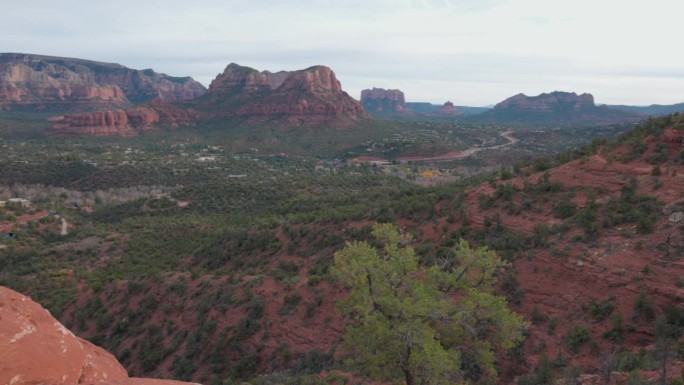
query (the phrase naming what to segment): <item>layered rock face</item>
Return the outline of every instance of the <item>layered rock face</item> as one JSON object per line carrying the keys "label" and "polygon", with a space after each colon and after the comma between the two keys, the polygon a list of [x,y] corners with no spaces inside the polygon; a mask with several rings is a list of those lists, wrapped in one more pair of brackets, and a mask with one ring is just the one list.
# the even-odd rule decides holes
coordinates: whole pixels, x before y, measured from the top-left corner
{"label": "layered rock face", "polygon": [[62,135],[130,136],[135,135],[143,131],[151,129],[156,125],[162,125],[168,128],[175,128],[181,125],[190,125],[200,119],[200,114],[192,109],[179,107],[169,104],[158,99],[151,102],[124,110],[122,109],[67,115],[51,119],[55,122],[52,127],[52,133]]}
{"label": "layered rock face", "polygon": [[586,93],[579,95],[575,93],[561,92],[557,91],[550,93],[544,93],[533,97],[529,97],[521,93],[507,99],[497,104],[494,108],[499,110],[504,109],[509,109],[521,111],[542,112],[567,111],[576,111],[596,108],[593,96]]}
{"label": "layered rock face", "polygon": [[375,88],[369,89],[361,90],[361,103],[365,110],[370,113],[386,113],[407,112],[404,93],[397,89],[390,89]]}
{"label": "layered rock face", "polygon": [[281,123],[291,125],[344,124],[357,119],[365,113],[361,104],[343,91],[340,83],[331,69],[324,66],[315,66],[299,71],[271,73],[267,71],[262,72],[235,64],[231,64],[211,83],[208,95],[196,101],[196,107],[201,110],[210,110],[215,114],[221,116],[247,117],[251,121],[277,119]]}
{"label": "layered rock face", "polygon": [[25,54],[3,53],[0,56],[0,109],[11,109],[17,107],[29,107],[35,109],[57,109],[80,110],[123,107],[157,98],[167,101],[193,99],[206,93],[204,86],[189,77],[180,78],[157,73],[152,70],[133,70],[118,64],[106,63],[77,59]]}
{"label": "layered rock face", "polygon": [[51,316],[49,312],[25,296],[0,285],[0,383],[13,385],[46,384],[96,384],[141,385],[181,385],[181,382],[129,378],[126,371],[113,355],[103,349],[77,337]]}

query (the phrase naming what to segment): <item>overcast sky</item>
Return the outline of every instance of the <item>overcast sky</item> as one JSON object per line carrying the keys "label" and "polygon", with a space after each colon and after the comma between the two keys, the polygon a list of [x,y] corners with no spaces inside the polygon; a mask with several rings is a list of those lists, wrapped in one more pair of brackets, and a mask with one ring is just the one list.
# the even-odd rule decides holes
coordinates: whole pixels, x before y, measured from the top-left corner
{"label": "overcast sky", "polygon": [[135,69],[149,68],[175,76],[191,76],[206,85],[231,62],[269,71],[302,69],[319,63],[333,68],[344,89],[358,100],[362,88],[401,88],[408,100],[473,106],[494,104],[519,92],[531,95],[558,90],[593,94],[598,103],[646,105],[651,103],[668,104],[684,102],[684,59],[682,17],[684,5],[681,0],[295,0],[124,0],[110,1],[88,0],[6,0],[0,18],[0,51],[44,54],[119,63]]}

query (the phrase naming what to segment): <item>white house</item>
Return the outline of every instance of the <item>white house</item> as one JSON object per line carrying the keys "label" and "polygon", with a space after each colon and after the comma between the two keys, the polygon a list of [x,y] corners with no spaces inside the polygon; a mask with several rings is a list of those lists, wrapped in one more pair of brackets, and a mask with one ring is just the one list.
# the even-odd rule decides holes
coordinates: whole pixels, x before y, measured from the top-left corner
{"label": "white house", "polygon": [[11,203],[16,203],[21,205],[22,207],[26,208],[30,206],[30,201],[26,199],[20,198],[11,198],[7,201]]}

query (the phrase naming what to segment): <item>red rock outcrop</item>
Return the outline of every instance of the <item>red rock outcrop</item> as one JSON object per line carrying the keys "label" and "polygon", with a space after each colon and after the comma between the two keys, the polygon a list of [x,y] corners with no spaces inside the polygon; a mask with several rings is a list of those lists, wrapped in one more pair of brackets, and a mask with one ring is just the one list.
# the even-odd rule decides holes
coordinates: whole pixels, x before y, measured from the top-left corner
{"label": "red rock outcrop", "polygon": [[51,119],[54,123],[52,127],[52,133],[63,135],[131,136],[143,131],[151,129],[156,125],[161,125],[167,128],[174,128],[180,125],[190,125],[199,119],[200,114],[190,108],[182,108],[165,103],[159,99],[149,103],[124,110],[104,111],[67,115]]}
{"label": "red rock outcrop", "polygon": [[181,78],[156,73],[152,70],[134,70],[117,64],[96,62],[86,60],[25,54],[4,53],[0,55],[0,109],[11,109],[17,107],[29,107],[33,109],[61,109],[73,111],[94,109],[123,107],[157,98],[167,101],[190,99],[203,95],[207,89],[189,77]]}
{"label": "red rock outcrop", "polygon": [[128,377],[126,371],[111,354],[75,336],[51,316],[49,312],[28,298],[4,287],[0,287],[0,362],[0,383],[14,385],[40,383],[93,383],[105,380],[114,381]]}
{"label": "red rock outcrop", "polygon": [[364,111],[360,103],[349,96],[342,88],[334,73],[330,68],[323,66],[315,66],[304,70],[292,72],[278,88],[266,96],[262,98],[237,109],[236,116],[265,117],[284,117],[289,124],[330,124],[334,125],[347,123],[354,120],[363,115]]}
{"label": "red rock outcrop", "polygon": [[130,126],[128,116],[125,110],[115,110],[111,111],[100,111],[89,113],[67,115],[53,120],[56,121],[52,128],[54,132],[62,134],[83,135],[114,136],[114,135],[127,136],[132,136],[134,132]]}
{"label": "red rock outcrop", "polygon": [[454,106],[452,102],[448,101],[437,111],[438,114],[455,115],[461,115],[462,113]]}
{"label": "red rock outcrop", "polygon": [[397,89],[390,89],[388,90],[374,87],[373,89],[366,89],[361,91],[361,103],[366,111],[370,113],[396,113],[407,112],[408,110],[405,103],[405,97],[403,92]]}
{"label": "red rock outcrop", "polygon": [[267,71],[262,72],[232,63],[210,85],[208,95],[196,101],[196,109],[210,109],[215,115],[231,117],[247,117],[250,122],[266,119],[273,121],[274,118],[283,124],[294,125],[311,125],[326,124],[334,126],[348,124],[364,114],[362,105],[343,91],[340,83],[331,69],[324,66],[315,66],[299,71],[271,73]]}
{"label": "red rock outcrop", "polygon": [[83,339],[77,337],[51,316],[49,312],[25,296],[0,285],[0,383],[11,385],[50,384],[106,384],[129,385],[179,385],[184,383],[172,381],[129,378],[126,371],[113,355]]}
{"label": "red rock outcrop", "polygon": [[174,381],[152,380],[129,378],[123,366],[107,351],[87,341],[77,337],[51,316],[49,312],[27,297],[0,285],[0,383],[13,385],[44,384],[108,384],[131,385],[170,385],[183,383]]}

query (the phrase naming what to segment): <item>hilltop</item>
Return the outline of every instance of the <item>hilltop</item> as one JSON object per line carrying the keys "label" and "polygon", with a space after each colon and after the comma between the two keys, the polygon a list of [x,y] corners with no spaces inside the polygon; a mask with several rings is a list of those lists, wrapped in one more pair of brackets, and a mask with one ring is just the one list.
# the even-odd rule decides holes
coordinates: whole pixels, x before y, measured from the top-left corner
{"label": "hilltop", "polygon": [[[649,368],[646,363],[637,359],[640,349],[651,349],[658,333],[654,328],[656,318],[666,313],[679,328],[684,320],[684,234],[681,219],[684,208],[684,117],[673,116],[656,121],[649,121],[612,143],[597,141],[592,146],[565,154],[557,166],[539,161],[529,168],[518,171],[503,168],[499,178],[470,190],[460,197],[456,224],[447,226],[460,234],[473,234],[511,258],[515,272],[504,279],[501,287],[513,305],[533,323],[525,347],[528,364],[536,370],[548,370],[548,360],[562,360],[565,366],[579,365],[584,372],[605,375],[611,371]],[[678,364],[673,363],[669,368],[674,371]]]}

